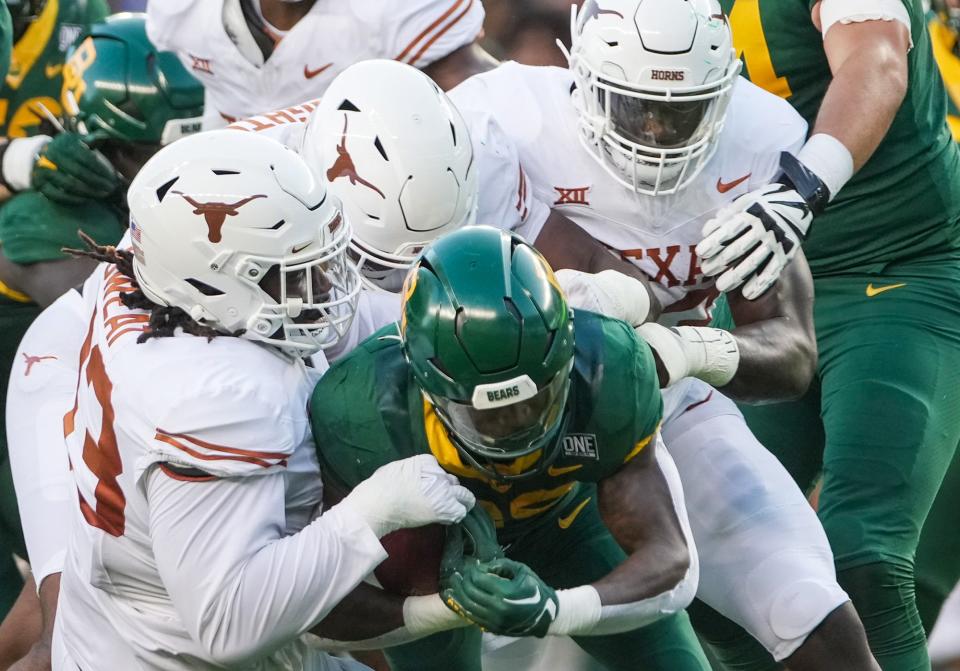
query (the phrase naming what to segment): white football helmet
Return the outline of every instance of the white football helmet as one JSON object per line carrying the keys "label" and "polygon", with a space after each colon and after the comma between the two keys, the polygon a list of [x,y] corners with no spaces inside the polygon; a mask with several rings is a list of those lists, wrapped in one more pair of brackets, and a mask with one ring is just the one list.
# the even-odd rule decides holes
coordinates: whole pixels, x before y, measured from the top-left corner
{"label": "white football helmet", "polygon": [[303,357],[335,344],[351,325],[361,284],[356,269],[347,256],[350,229],[342,214],[339,201],[296,153],[263,135],[223,130],[186,137],[160,150],[144,165],[129,188],[128,197],[136,279],[146,296],[157,304],[182,308],[195,321],[218,330],[272,346],[288,356]]}
{"label": "white football helmet", "polygon": [[339,196],[353,231],[351,248],[366,284],[372,287],[399,292],[405,274],[423,247],[439,236],[475,222],[478,189],[471,142],[466,125],[459,112],[434,81],[417,69],[393,60],[368,60],[352,65],[337,76],[310,117],[300,152],[311,167],[328,181],[332,192]]}
{"label": "white football helmet", "polygon": [[578,12],[574,6],[571,13],[572,45],[568,60],[577,88],[573,96],[582,144],[616,180],[638,192],[647,195],[674,194],[692,181],[715,152],[730,96],[741,65],[734,51],[729,25],[716,0],[586,0]]}

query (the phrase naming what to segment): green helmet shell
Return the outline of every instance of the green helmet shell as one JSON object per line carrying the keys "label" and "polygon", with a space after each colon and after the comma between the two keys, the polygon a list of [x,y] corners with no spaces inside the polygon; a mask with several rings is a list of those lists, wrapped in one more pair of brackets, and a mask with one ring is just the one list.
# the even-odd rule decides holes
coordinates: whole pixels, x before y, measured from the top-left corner
{"label": "green helmet shell", "polygon": [[157,50],[147,38],[144,14],[118,14],[93,25],[79,38],[69,52],[63,75],[62,105],[73,129],[90,134],[95,138],[154,144],[166,144],[182,136],[199,130],[204,94],[202,85],[183,66],[175,54]]}
{"label": "green helmet shell", "polygon": [[4,3],[0,10],[0,81],[4,81],[9,69],[12,51],[13,37],[13,30],[11,16],[7,5]]}
{"label": "green helmet shell", "polygon": [[[401,328],[404,352],[418,385],[432,403],[458,447],[473,464],[493,474],[476,460],[511,461],[544,448],[540,463],[544,469],[553,459],[566,413],[566,399],[574,353],[572,314],[548,264],[534,248],[517,236],[489,227],[474,225],[444,236],[428,247],[410,273],[405,286]],[[531,476],[543,468],[523,474]]]}

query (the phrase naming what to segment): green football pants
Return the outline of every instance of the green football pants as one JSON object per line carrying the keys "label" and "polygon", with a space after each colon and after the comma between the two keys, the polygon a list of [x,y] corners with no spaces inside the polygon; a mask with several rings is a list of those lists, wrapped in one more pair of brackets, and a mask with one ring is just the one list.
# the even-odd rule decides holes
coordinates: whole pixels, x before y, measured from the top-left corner
{"label": "green football pants", "polygon": [[[527,563],[551,586],[558,589],[569,588],[592,582],[606,575],[624,560],[626,556],[603,524],[596,503],[596,488],[583,486],[577,495],[542,524],[509,546],[507,553],[510,558]],[[680,613],[636,630],[615,635],[576,637],[576,642],[611,671],[709,671],[710,667],[691,627],[686,613]],[[480,671],[480,631],[473,627],[438,634],[385,651],[392,669],[406,671]],[[578,506],[588,497],[590,502],[575,515]]]}
{"label": "green football pants", "polygon": [[917,265],[887,271],[883,274],[817,278],[814,309],[819,353],[818,377],[804,398],[798,402],[741,408],[756,436],[781,460],[801,487],[809,487],[822,468],[823,485],[818,512],[834,551],[839,583],[846,589],[864,622],[873,652],[885,671],[919,671],[930,667],[915,597],[914,560],[920,533],[960,439],[960,270],[946,264]]}

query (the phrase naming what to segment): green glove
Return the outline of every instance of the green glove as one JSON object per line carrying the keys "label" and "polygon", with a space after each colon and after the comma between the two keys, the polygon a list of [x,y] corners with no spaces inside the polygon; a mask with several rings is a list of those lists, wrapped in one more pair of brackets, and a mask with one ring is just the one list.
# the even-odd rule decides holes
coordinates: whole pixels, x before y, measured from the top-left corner
{"label": "green glove", "polygon": [[503,551],[497,540],[495,525],[490,517],[482,507],[478,505],[472,508],[460,523],[451,525],[447,529],[440,569],[440,584],[442,589],[445,579],[461,571],[468,560],[489,561],[503,556]]}
{"label": "green glove", "polygon": [[31,187],[52,201],[65,205],[76,205],[88,200],[100,200],[108,198],[117,191],[120,185],[119,175],[102,155],[90,148],[82,136],[74,133],[66,132],[56,136],[42,148],[31,172]]}
{"label": "green glove", "polygon": [[478,625],[482,630],[513,637],[531,636],[544,637],[558,612],[558,599],[554,590],[545,583],[525,564],[503,558],[498,558],[490,561],[469,560],[462,571],[451,576],[446,587],[440,592],[443,599],[454,611]]}

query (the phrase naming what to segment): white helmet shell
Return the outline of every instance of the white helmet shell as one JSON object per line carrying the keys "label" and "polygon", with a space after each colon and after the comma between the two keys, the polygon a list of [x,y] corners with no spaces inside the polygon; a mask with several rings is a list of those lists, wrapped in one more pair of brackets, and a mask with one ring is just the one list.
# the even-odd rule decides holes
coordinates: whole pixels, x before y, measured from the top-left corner
{"label": "white helmet shell", "polygon": [[577,87],[573,99],[578,114],[581,142],[616,180],[642,194],[653,195],[676,193],[692,181],[715,152],[733,87],[741,65],[734,51],[729,25],[716,0],[586,0],[579,11],[572,9],[572,43],[569,62]]}
{"label": "white helmet shell", "polygon": [[262,135],[223,130],[186,137],[162,149],[144,165],[129,188],[130,224],[136,280],[147,297],[157,304],[182,308],[193,320],[220,331],[270,345],[288,356],[303,357],[335,344],[348,329],[353,316],[360,287],[359,275],[347,256],[350,228],[342,216],[339,202],[296,153]]}
{"label": "white helmet shell", "polygon": [[340,198],[353,231],[352,252],[358,257],[361,274],[368,285],[394,291],[400,290],[404,274],[422,249],[434,239],[475,221],[478,185],[470,137],[464,120],[450,100],[430,78],[417,69],[392,60],[368,60],[352,65],[337,76],[310,117],[300,152],[311,167],[329,181],[330,189]]}

